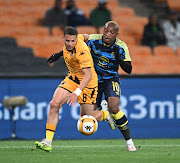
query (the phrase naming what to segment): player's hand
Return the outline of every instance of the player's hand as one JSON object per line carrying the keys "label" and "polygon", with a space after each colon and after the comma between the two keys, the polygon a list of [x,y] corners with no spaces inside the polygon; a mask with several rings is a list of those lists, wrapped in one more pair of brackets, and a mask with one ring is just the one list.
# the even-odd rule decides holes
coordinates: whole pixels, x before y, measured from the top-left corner
{"label": "player's hand", "polygon": [[120,50],[118,46],[116,44],[113,48],[113,50],[115,54],[115,59],[118,61],[122,61],[123,59],[122,60],[121,55],[119,51]]}
{"label": "player's hand", "polygon": [[69,99],[68,98],[67,104],[69,104],[69,106],[73,106],[74,105],[75,107],[76,103],[77,99],[78,99],[77,95],[74,93],[72,93],[68,95]]}
{"label": "player's hand", "polygon": [[58,52],[60,53],[56,53],[49,57],[50,58],[46,61],[49,63],[51,63],[57,61],[62,55],[63,57],[63,51]]}

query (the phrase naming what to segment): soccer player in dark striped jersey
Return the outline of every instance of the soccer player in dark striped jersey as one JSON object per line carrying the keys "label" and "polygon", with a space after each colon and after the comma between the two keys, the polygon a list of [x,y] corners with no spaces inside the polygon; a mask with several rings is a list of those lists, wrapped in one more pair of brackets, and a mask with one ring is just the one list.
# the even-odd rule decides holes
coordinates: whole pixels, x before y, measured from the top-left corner
{"label": "soccer player in dark striped jersey", "polygon": [[[92,35],[83,34],[82,38],[87,44],[90,47],[95,69],[98,76],[98,84],[97,107],[100,108],[100,107],[104,110],[109,110],[114,118],[116,125],[119,129],[125,138],[128,151],[137,151],[132,140],[128,123],[128,121],[125,115],[119,107],[121,93],[119,85],[120,85],[119,79],[118,72],[119,65],[126,73],[130,74],[132,70],[131,60],[128,49],[127,45],[122,41],[117,38],[119,29],[119,25],[114,21],[110,21],[105,24],[103,34],[90,34]],[[103,93],[106,99],[101,102]]]}
{"label": "soccer player in dark striped jersey", "polygon": [[[121,93],[119,85],[120,84],[119,80],[118,71],[119,65],[126,73],[130,74],[132,70],[131,60],[128,49],[127,45],[122,41],[117,38],[119,29],[119,25],[114,21],[110,21],[105,24],[103,34],[98,34],[84,35],[85,41],[91,50],[91,54],[93,58],[95,69],[98,75],[98,87],[97,106],[99,107],[102,105],[103,108],[109,110],[114,118],[117,126],[120,130],[124,137],[126,141],[127,147],[129,151],[137,151],[132,140],[129,127],[127,118],[119,107],[120,97],[120,93]],[[101,104],[103,92],[104,93],[106,102],[103,100]]]}

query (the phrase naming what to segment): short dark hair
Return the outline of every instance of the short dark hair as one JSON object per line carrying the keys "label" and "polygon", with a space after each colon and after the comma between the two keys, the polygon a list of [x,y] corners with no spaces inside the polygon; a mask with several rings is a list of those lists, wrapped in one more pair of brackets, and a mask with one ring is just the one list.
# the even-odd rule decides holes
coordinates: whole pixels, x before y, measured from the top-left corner
{"label": "short dark hair", "polygon": [[76,35],[77,37],[78,33],[78,32],[76,28],[72,27],[66,27],[64,30],[64,35],[68,34],[71,35]]}

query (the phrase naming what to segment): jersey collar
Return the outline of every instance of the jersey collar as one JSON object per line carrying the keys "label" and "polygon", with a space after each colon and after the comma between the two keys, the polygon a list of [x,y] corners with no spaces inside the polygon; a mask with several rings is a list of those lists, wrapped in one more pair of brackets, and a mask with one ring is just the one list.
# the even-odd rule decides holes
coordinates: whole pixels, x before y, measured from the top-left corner
{"label": "jersey collar", "polygon": [[76,54],[76,48],[75,47],[71,50],[69,50],[66,48],[67,51],[70,52],[71,57],[74,56],[75,52]]}

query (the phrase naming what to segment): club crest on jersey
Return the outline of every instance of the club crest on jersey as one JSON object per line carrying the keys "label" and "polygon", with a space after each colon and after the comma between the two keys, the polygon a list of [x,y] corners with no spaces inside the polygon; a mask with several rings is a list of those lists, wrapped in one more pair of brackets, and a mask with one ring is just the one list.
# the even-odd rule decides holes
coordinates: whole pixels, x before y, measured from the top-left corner
{"label": "club crest on jersey", "polygon": [[112,59],[113,58],[115,58],[115,53],[113,51],[111,54]]}
{"label": "club crest on jersey", "polygon": [[99,59],[99,66],[103,67],[107,67],[108,62],[109,64],[109,59],[106,57],[103,56],[99,57],[98,61]]}
{"label": "club crest on jersey", "polygon": [[63,85],[67,82],[63,81],[59,84],[62,85]]}
{"label": "club crest on jersey", "polygon": [[98,51],[97,50],[93,50],[94,55],[95,54],[98,54]]}

